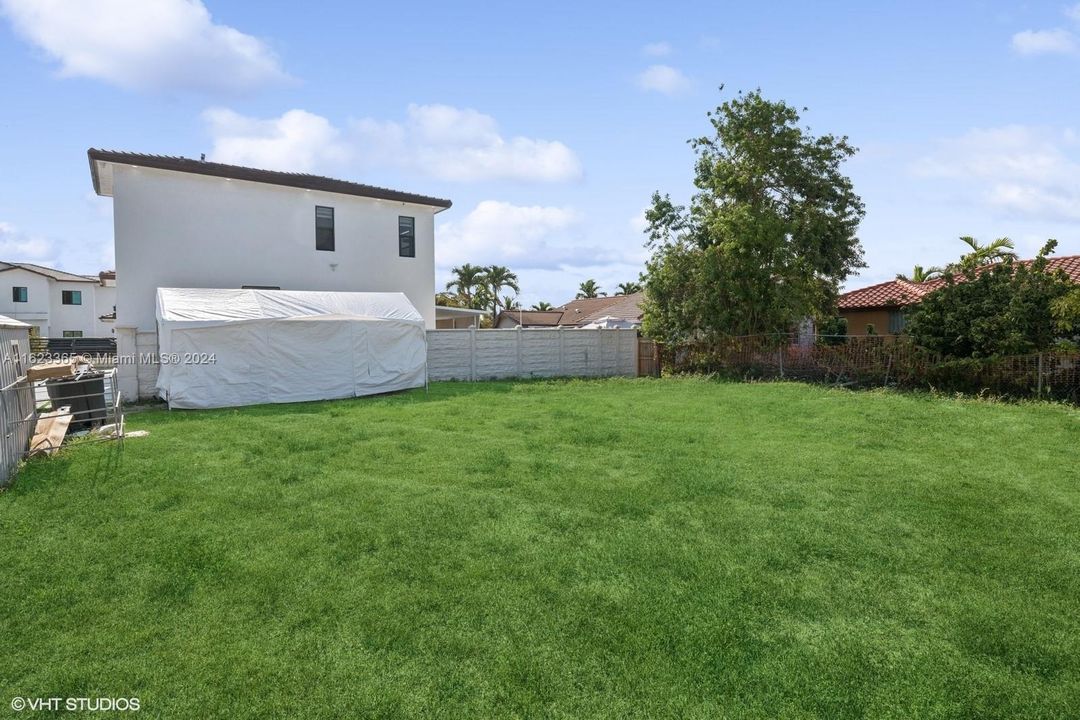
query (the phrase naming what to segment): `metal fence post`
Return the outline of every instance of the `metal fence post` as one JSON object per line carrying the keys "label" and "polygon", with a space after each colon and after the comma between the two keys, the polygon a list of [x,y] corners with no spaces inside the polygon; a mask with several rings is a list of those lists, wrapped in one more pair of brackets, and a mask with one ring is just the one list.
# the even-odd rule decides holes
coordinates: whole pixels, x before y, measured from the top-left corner
{"label": "metal fence post", "polygon": [[1043,386],[1044,382],[1043,378],[1044,368],[1043,353],[1038,353],[1037,370],[1037,396],[1041,397],[1043,393]]}
{"label": "metal fence post", "polygon": [[558,360],[559,376],[563,376],[565,374],[564,367],[564,338],[562,325],[557,328],[558,338]]}
{"label": "metal fence post", "polygon": [[523,330],[521,325],[519,324],[516,329],[516,374],[519,378],[523,376],[522,347],[522,334]]}
{"label": "metal fence post", "polygon": [[470,381],[476,381],[476,328],[474,325],[470,330]]}

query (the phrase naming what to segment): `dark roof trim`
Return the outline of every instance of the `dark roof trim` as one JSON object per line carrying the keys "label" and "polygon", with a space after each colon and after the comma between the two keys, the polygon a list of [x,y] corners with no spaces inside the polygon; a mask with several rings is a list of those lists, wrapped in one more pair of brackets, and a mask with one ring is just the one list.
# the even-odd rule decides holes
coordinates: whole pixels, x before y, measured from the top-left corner
{"label": "dark roof trim", "polygon": [[437,198],[321,176],[259,169],[180,157],[105,150],[90,148],[87,152],[94,189],[96,193],[101,194],[97,162],[108,162],[173,171],[336,193],[443,208],[449,208],[452,204],[450,200]]}
{"label": "dark roof trim", "polygon": [[16,270],[23,270],[60,282],[78,282],[97,283],[98,279],[85,276],[81,276],[63,271],[56,271],[68,277],[58,277],[38,269],[30,264],[8,263],[10,267],[4,268],[0,268],[0,273]]}

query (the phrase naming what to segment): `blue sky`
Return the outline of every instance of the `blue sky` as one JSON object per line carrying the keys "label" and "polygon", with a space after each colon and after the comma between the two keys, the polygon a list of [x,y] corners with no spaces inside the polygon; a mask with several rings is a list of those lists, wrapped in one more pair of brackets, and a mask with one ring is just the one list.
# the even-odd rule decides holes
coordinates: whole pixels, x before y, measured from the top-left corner
{"label": "blue sky", "polygon": [[868,208],[860,234],[869,266],[848,287],[881,281],[913,266],[944,263],[959,255],[957,236],[1013,237],[1023,255],[1031,255],[1048,236],[1059,239],[1059,254],[1080,254],[1080,5],[1057,2],[924,2],[622,3],[616,11],[600,4],[548,2],[533,9],[514,3],[255,3],[227,0],[0,0],[0,259],[38,261],[81,273],[112,266],[111,201],[93,196],[85,153],[88,146],[197,157],[330,175],[453,199],[454,207],[439,216],[436,239],[439,283],[454,263],[507,264],[521,276],[523,303],[567,301],[584,278],[594,277],[608,290],[642,270],[641,214],[655,189],[689,200],[692,156],[685,139],[706,132],[705,112],[737,90],[753,88],[807,110],[802,119],[814,132],[847,134],[862,151],[847,167]]}

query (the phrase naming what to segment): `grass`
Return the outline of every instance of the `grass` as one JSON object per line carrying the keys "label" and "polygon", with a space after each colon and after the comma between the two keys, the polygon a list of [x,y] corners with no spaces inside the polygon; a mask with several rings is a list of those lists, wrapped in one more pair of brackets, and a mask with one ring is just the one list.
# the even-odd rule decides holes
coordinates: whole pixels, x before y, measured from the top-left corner
{"label": "grass", "polygon": [[881,393],[853,393],[795,384],[728,384],[695,379],[450,384],[385,398],[201,412],[146,412],[129,416],[129,428],[151,431],[119,452],[106,445],[76,447],[50,460],[31,462],[0,502],[0,708],[12,697],[140,697],[143,716],[176,718],[355,717],[1045,718],[1080,715],[1080,412],[1048,404],[1011,405]]}

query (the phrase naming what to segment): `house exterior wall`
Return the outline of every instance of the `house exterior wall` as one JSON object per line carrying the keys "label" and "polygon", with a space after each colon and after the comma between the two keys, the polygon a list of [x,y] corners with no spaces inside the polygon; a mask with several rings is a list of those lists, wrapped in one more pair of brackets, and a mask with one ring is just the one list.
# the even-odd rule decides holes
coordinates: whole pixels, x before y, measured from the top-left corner
{"label": "house exterior wall", "polygon": [[875,310],[840,311],[839,315],[847,320],[848,325],[847,334],[855,336],[867,336],[867,324],[873,324],[877,335],[890,335],[889,328],[889,319],[890,313],[888,309],[873,309]]}
{"label": "house exterior wall", "polygon": [[[95,308],[97,283],[68,282],[55,280],[50,282],[50,330],[49,335],[53,337],[61,337],[64,331],[81,331],[86,338],[96,335],[98,322]],[[81,291],[81,305],[63,305],[62,300],[63,291]]]}
{"label": "house exterior wall", "polygon": [[[13,268],[0,273],[0,314],[4,315],[37,327],[38,334],[44,338],[51,333],[50,322],[51,292],[50,279],[42,275],[19,268]],[[13,287],[27,287],[27,303],[13,302]]]}
{"label": "house exterior wall", "polygon": [[[117,328],[128,327],[144,332],[156,330],[156,289],[162,287],[238,288],[247,284],[297,290],[404,292],[432,329],[435,325],[434,294],[434,207],[139,167],[116,165],[113,172],[114,222],[117,281]],[[335,209],[335,252],[315,250],[315,206],[329,206]],[[399,257],[398,216],[415,217],[416,258]]]}

